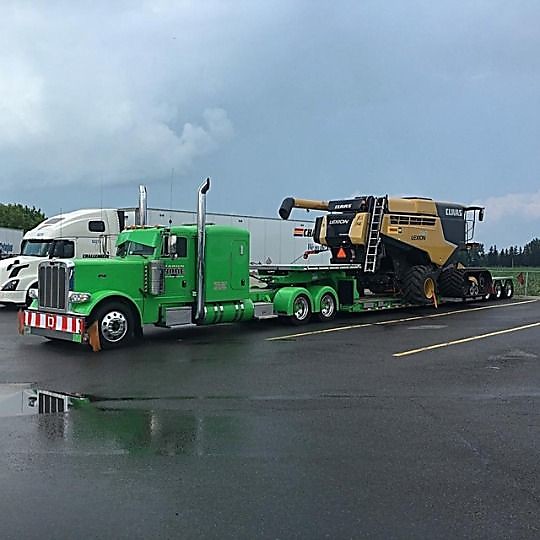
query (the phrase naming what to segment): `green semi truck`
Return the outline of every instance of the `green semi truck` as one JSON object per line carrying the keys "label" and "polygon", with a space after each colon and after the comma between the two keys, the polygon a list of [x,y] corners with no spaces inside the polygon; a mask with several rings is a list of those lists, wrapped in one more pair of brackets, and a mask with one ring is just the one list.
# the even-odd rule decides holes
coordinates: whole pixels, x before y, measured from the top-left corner
{"label": "green semi truck", "polygon": [[[144,325],[150,324],[168,328],[280,317],[294,324],[302,324],[314,319],[330,322],[338,312],[358,312],[401,307],[412,304],[402,297],[390,294],[366,296],[360,284],[362,264],[332,264],[321,266],[296,265],[250,266],[250,232],[240,228],[206,224],[206,195],[211,183],[208,178],[199,188],[197,224],[171,227],[134,227],[119,233],[116,257],[106,259],[46,260],[39,265],[38,288],[31,291],[34,300],[29,308],[19,312],[19,329],[22,334],[34,334],[49,338],[90,344],[95,351],[121,346],[142,334]],[[436,292],[426,290],[426,300],[437,302]],[[493,282],[506,291],[510,290],[506,283]],[[254,278],[260,286],[250,286]]]}

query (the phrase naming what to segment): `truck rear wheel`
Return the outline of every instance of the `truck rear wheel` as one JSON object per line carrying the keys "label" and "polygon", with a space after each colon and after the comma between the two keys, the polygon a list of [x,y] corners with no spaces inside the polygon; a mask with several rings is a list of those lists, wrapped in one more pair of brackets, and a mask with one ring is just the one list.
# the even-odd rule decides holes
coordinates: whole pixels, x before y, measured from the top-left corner
{"label": "truck rear wheel", "polygon": [[311,315],[311,307],[310,302],[307,296],[303,294],[299,294],[295,299],[293,305],[293,312],[289,319],[291,323],[295,325],[299,325],[307,323],[310,319]]}
{"label": "truck rear wheel", "polygon": [[334,295],[327,291],[321,298],[320,303],[320,310],[317,315],[319,320],[323,322],[333,320],[335,317],[337,309],[336,301]]}
{"label": "truck rear wheel", "polygon": [[413,266],[404,273],[402,280],[403,295],[406,302],[417,304],[427,304],[432,302],[436,293],[436,275],[432,268],[428,266],[417,265],[419,266]]}
{"label": "truck rear wheel", "polygon": [[131,307],[122,302],[109,302],[97,308],[93,319],[97,324],[100,340],[100,344],[103,349],[110,349],[122,346],[131,341],[135,335],[135,320]]}

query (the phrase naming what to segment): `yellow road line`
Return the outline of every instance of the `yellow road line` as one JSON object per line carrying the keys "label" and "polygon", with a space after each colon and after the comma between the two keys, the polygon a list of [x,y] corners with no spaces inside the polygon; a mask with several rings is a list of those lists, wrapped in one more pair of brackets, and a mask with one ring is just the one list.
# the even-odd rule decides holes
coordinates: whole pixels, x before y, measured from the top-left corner
{"label": "yellow road line", "polygon": [[530,324],[511,328],[474,336],[437,344],[393,354],[394,357],[400,357],[414,354],[426,351],[450,346],[487,338],[504,334],[528,329],[540,326],[540,322]]}
{"label": "yellow road line", "polygon": [[[297,333],[267,338],[266,341],[275,341],[321,334],[336,332],[353,329],[406,322],[417,320],[433,318],[446,316],[454,314],[465,313],[482,310],[497,308],[502,308],[525,304],[539,301],[536,299],[528,300],[504,304],[497,304],[472,308],[462,309],[427,315],[415,316],[371,323],[366,323],[335,327],[321,330],[316,330]],[[374,313],[374,311],[366,311],[366,313]]]}

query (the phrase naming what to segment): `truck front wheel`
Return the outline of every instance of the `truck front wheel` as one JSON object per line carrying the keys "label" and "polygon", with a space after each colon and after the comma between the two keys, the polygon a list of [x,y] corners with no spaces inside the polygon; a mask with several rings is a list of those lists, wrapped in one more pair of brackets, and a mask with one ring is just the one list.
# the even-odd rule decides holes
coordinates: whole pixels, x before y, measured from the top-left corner
{"label": "truck front wheel", "polygon": [[131,308],[126,304],[119,302],[109,302],[98,308],[93,318],[97,325],[100,340],[100,344],[103,349],[110,349],[124,345],[131,341],[135,335],[135,320]]}

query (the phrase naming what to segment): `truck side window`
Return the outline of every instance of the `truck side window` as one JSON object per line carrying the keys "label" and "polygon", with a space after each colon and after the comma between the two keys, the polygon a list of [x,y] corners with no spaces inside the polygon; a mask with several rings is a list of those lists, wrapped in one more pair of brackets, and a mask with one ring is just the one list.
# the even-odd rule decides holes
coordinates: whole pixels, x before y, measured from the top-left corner
{"label": "truck side window", "polygon": [[59,240],[55,241],[50,256],[60,258],[74,258],[74,242],[67,240]]}
{"label": "truck side window", "polygon": [[176,247],[176,253],[178,257],[187,257],[187,238],[183,237],[179,237],[177,238]]}
{"label": "truck side window", "polygon": [[94,220],[88,222],[88,228],[90,232],[105,232],[105,225],[104,221],[100,220]]}

